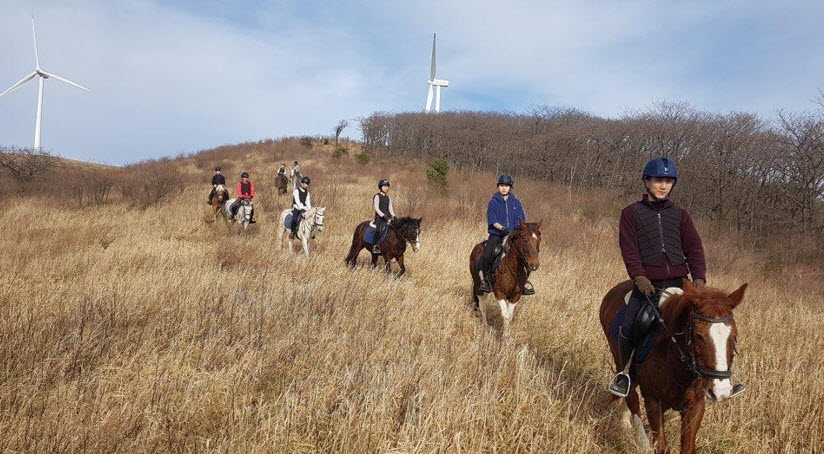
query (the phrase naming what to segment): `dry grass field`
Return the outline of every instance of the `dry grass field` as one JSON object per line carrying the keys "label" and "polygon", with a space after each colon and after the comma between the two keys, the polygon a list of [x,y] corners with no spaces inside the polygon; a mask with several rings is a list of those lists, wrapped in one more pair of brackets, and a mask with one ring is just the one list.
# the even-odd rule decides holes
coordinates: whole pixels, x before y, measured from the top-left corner
{"label": "dry grass field", "polygon": [[[541,267],[533,276],[538,295],[524,298],[507,337],[499,339],[482,326],[470,308],[469,250],[484,237],[485,205],[494,188],[494,175],[450,171],[450,195],[444,198],[427,189],[423,164],[378,159],[362,166],[349,157],[333,160],[330,147],[303,148],[291,140],[272,144],[221,149],[167,163],[180,170],[182,190],[142,211],[116,196],[103,207],[82,207],[47,197],[9,197],[3,200],[0,281],[0,452],[457,452],[564,452],[587,453],[635,452],[636,448],[605,388],[613,373],[598,319],[599,300],[610,287],[625,278],[616,240],[618,210],[632,199],[611,193],[582,194],[542,183],[518,181],[515,189],[532,220],[544,219]],[[751,285],[737,315],[741,351],[733,370],[751,386],[742,398],[709,406],[697,443],[701,453],[824,452],[824,312],[821,271],[790,267],[769,271],[760,255],[745,250],[733,236],[705,233],[710,285],[732,290],[745,281]],[[370,197],[380,176],[391,179],[397,212],[423,217],[422,251],[407,253],[408,274],[399,280],[363,265],[351,271],[343,265],[355,224],[371,216]],[[278,163],[299,159],[312,180],[314,205],[327,206],[325,229],[315,241],[310,259],[279,248],[275,237],[277,214],[288,205],[288,196],[277,197],[273,182]],[[213,164],[222,164],[230,181],[247,169],[258,186],[257,224],[245,235],[229,234],[225,225],[206,223],[208,182]],[[670,413],[668,432],[677,445],[678,417]]]}

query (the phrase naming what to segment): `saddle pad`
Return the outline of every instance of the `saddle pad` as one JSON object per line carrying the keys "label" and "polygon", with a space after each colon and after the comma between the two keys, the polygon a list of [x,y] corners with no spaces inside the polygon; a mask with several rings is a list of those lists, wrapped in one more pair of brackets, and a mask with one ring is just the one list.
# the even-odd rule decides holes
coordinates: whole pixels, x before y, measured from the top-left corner
{"label": "saddle pad", "polygon": [[[364,240],[367,244],[372,245],[376,244],[377,233],[377,229],[372,227],[372,223],[367,227],[364,233]],[[383,242],[388,234],[389,228],[384,230],[383,236],[380,238],[380,242]]]}
{"label": "saddle pad", "polygon": [[[639,364],[643,363],[657,341],[659,333],[659,324],[655,323],[645,337],[636,346],[634,358],[633,360],[634,364]],[[619,328],[622,324],[626,311],[626,305],[630,301],[631,291],[625,297],[625,306],[621,307],[616,315],[610,328],[610,337],[618,341],[619,332]],[[683,294],[683,290],[676,287],[672,287],[664,290],[658,303],[659,308],[663,308],[671,296]]]}
{"label": "saddle pad", "polygon": [[291,229],[292,215],[293,214],[287,214],[287,215],[284,220],[284,228],[289,229]]}

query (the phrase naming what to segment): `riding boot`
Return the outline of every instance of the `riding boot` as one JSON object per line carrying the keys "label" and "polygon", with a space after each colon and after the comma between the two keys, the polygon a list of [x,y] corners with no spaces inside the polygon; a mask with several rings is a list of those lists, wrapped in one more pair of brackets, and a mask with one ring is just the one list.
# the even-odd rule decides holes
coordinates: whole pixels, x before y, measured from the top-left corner
{"label": "riding boot", "polygon": [[250,216],[250,224],[255,224],[256,222],[254,215],[254,209],[253,207]]}
{"label": "riding boot", "polygon": [[619,397],[627,397],[630,391],[631,383],[629,372],[634,352],[632,339],[628,336],[625,336],[623,332],[619,329],[619,344],[621,364],[623,364],[622,370],[619,370],[614,379],[608,388],[609,392]]}
{"label": "riding boot", "polygon": [[490,280],[491,274],[491,265],[486,263],[486,260],[484,260],[482,266],[482,281],[480,285],[478,290],[482,293],[492,293],[492,288]]}

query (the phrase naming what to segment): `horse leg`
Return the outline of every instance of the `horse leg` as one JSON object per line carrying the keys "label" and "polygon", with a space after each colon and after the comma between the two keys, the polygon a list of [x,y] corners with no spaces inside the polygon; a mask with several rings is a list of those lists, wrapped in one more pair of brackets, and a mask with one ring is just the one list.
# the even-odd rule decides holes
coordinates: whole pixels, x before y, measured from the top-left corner
{"label": "horse leg", "polygon": [[405,274],[406,270],[404,263],[404,257],[405,256],[401,255],[397,258],[397,262],[399,265],[399,272],[397,276],[397,278],[399,278]]}
{"label": "horse leg", "polygon": [[500,307],[502,319],[503,321],[502,330],[504,333],[508,331],[508,328],[511,321],[512,316],[509,309],[509,302],[504,299],[498,301]]}
{"label": "horse leg", "polygon": [[634,387],[630,389],[629,395],[625,399],[625,403],[629,413],[629,427],[633,430],[635,439],[641,450],[646,451],[650,450],[650,444],[644,426],[643,422],[640,416],[640,399],[637,391]]}
{"label": "horse leg", "polygon": [[660,402],[652,399],[645,399],[644,402],[650,424],[652,444],[656,454],[665,454],[669,452],[667,445],[666,436],[664,430],[664,419],[663,417],[664,411],[661,407]]}
{"label": "horse leg", "polygon": [[377,267],[377,263],[379,255],[374,253],[371,253],[371,264],[373,269]]}
{"label": "horse leg", "polygon": [[307,232],[301,239],[304,252],[306,257],[309,257],[309,235]]}
{"label": "horse leg", "polygon": [[391,274],[392,269],[391,268],[391,260],[387,255],[383,255],[384,260],[385,264],[385,271],[387,274]]}
{"label": "horse leg", "polygon": [[705,402],[702,395],[698,398],[688,402],[685,409],[681,413],[681,454],[694,454],[696,451],[695,440],[703,418],[705,407]]}

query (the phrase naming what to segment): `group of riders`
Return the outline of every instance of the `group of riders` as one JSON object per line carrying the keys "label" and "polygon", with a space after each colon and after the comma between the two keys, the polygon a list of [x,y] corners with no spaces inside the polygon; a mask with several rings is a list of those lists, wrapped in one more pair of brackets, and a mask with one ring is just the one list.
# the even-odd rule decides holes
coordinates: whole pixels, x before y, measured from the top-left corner
{"label": "group of riders", "polygon": [[[611,393],[620,397],[627,397],[631,388],[629,370],[639,336],[634,332],[637,317],[646,303],[657,307],[659,296],[667,288],[683,288],[683,280],[690,276],[695,287],[700,289],[705,285],[707,268],[701,238],[689,214],[671,201],[670,195],[679,178],[675,162],[667,158],[654,158],[645,165],[642,176],[645,192],[640,200],[624,208],[619,219],[619,242],[621,254],[628,274],[634,283],[619,329],[620,361],[625,367],[619,371],[608,388]],[[488,235],[481,258],[480,269],[482,281],[478,291],[484,293],[492,292],[491,280],[495,257],[501,252],[504,241],[526,218],[524,207],[512,191],[515,182],[511,175],[504,173],[497,178],[497,192],[493,194],[487,206],[487,231]],[[380,254],[380,240],[395,218],[395,213],[389,193],[391,184],[386,178],[378,182],[378,191],[372,198],[376,234],[372,254]],[[302,176],[293,192],[291,238],[295,237],[302,214],[311,209],[310,177]],[[237,186],[238,199],[254,199],[255,190],[247,172],[243,172]],[[225,184],[225,179],[217,166],[212,182],[214,188]],[[536,293],[530,282],[521,290],[525,296]],[[739,395],[746,389],[743,383],[735,386],[732,397]],[[293,177],[301,174],[296,160],[291,171]],[[277,174],[285,175],[285,165],[281,165]]]}

